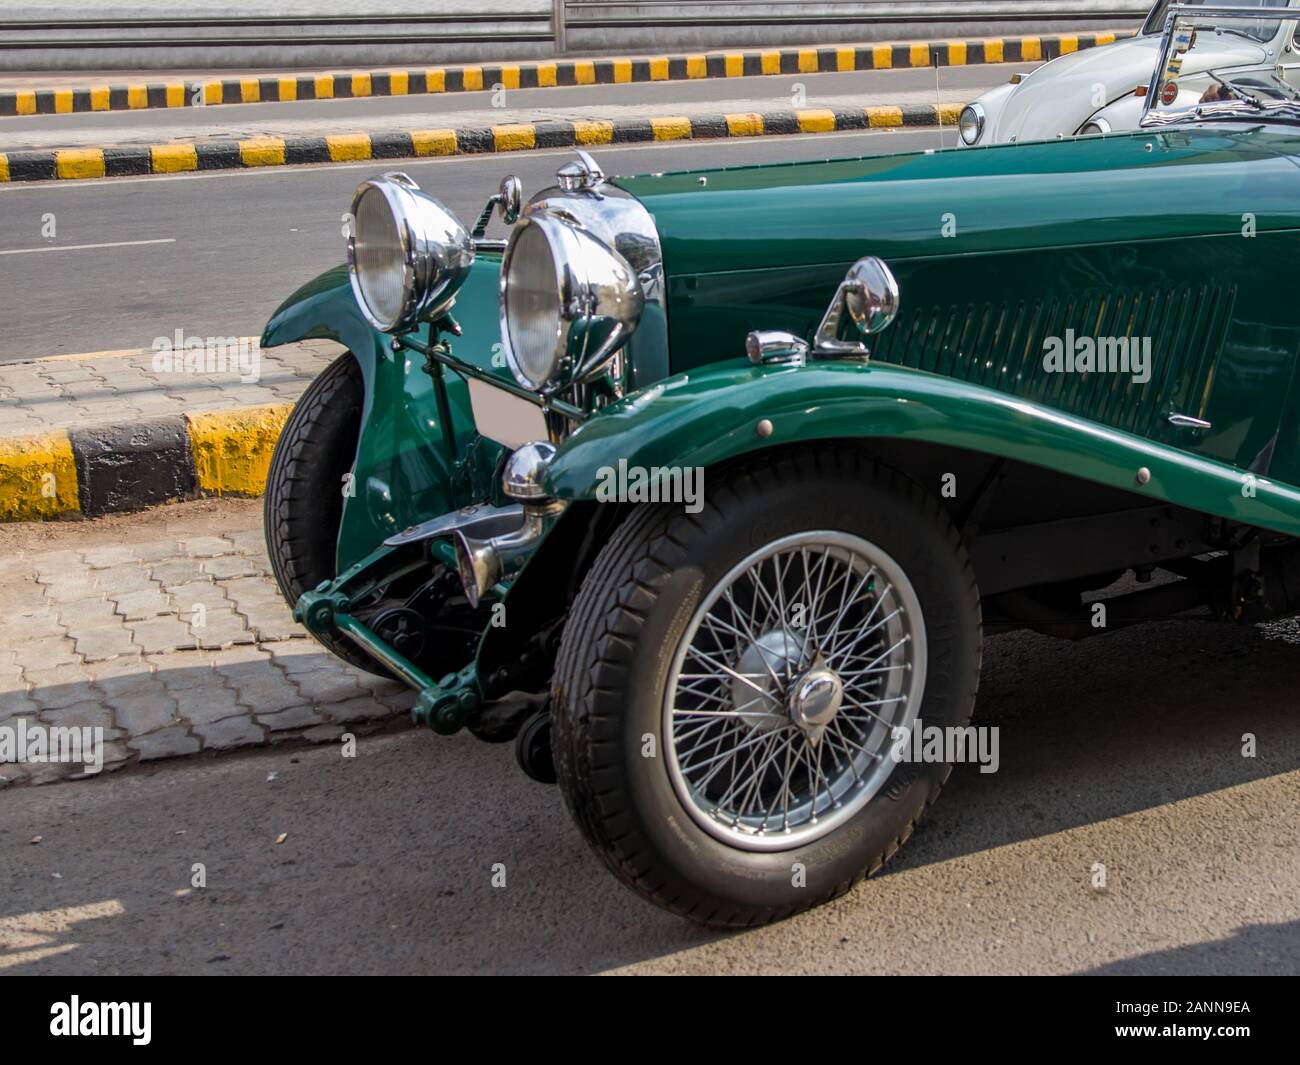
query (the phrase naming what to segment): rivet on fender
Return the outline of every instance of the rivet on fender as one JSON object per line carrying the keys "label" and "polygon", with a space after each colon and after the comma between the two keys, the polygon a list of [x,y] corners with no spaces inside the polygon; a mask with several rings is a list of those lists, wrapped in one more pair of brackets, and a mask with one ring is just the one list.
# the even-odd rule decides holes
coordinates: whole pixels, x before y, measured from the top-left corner
{"label": "rivet on fender", "polygon": [[1135,479],[1138,485],[1146,485],[1151,479],[1151,471],[1146,467],[1142,467],[1137,471]]}
{"label": "rivet on fender", "polygon": [[764,418],[757,423],[756,428],[757,435],[761,438],[765,438],[770,437],[773,431],[773,424],[771,420]]}

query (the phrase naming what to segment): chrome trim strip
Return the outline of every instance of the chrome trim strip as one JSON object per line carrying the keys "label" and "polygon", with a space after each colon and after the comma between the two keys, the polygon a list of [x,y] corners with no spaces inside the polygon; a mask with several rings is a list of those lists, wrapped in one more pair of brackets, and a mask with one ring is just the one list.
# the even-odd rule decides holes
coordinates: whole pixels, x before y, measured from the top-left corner
{"label": "chrome trim strip", "polygon": [[384,546],[396,547],[441,537],[449,537],[463,530],[488,538],[503,535],[519,527],[523,522],[523,507],[518,504],[501,507],[482,505],[468,506],[409,528],[384,540]]}

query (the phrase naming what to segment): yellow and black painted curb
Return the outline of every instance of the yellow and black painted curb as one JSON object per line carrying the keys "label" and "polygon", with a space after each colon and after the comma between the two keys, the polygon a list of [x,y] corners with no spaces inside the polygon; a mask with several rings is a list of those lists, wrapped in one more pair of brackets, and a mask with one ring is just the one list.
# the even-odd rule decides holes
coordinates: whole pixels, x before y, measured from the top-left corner
{"label": "yellow and black painted curb", "polygon": [[86,88],[51,88],[0,92],[0,116],[206,106],[226,104],[410,95],[515,89],[836,72],[1046,60],[1132,35],[1132,30],[1083,34],[1040,35],[981,39],[730,51],[605,59],[571,59],[542,62],[407,69],[99,85]]}
{"label": "yellow and black painted curb", "polygon": [[685,140],[801,134],[910,127],[955,126],[960,104],[914,105],[658,116],[643,119],[547,121],[496,125],[284,138],[273,137],[155,145],[0,152],[0,182],[82,179],[308,164],[398,159]]}
{"label": "yellow and black painted curb", "polygon": [[254,496],[262,494],[274,446],[292,407],[290,403],[184,414],[114,425],[54,430],[32,436],[0,437],[0,521],[22,521],[81,516],[88,518],[204,496]]}

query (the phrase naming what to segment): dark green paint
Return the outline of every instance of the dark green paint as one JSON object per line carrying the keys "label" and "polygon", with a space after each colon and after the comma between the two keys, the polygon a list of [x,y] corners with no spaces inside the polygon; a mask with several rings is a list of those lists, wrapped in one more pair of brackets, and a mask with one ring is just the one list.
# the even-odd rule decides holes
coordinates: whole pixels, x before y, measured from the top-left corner
{"label": "dark green paint", "polygon": [[[740,355],[750,329],[785,329],[810,339],[838,282],[853,260],[870,253],[888,262],[900,281],[902,314],[873,344],[876,359],[914,366],[993,387],[1248,469],[1300,478],[1300,424],[1283,422],[1300,344],[1300,324],[1290,283],[1300,252],[1300,136],[1280,129],[1220,126],[987,148],[629,178],[619,183],[643,200],[661,230],[668,283],[672,369],[679,372]],[[1116,374],[1047,374],[1042,368],[1043,341],[1070,328],[1080,337],[1151,337],[1152,382],[1126,385]],[[1205,418],[1214,428],[1203,433],[1168,426],[1172,412]],[[1255,236],[1243,236],[1247,215]]]}
{"label": "dark green paint", "polygon": [[[459,469],[450,461],[445,444],[445,424],[437,406],[432,378],[424,369],[424,356],[407,348],[395,353],[389,336],[373,329],[358,310],[344,266],[323,273],[284,302],[267,325],[262,342],[265,347],[303,339],[331,339],[355,353],[365,380],[363,427],[353,471],[354,496],[346,498],[337,551],[340,572],[366,555],[387,537],[415,523],[486,497],[492,491],[489,484],[500,447],[475,433],[467,384],[453,373],[444,375],[453,440],[464,465]],[[496,314],[499,256],[481,256],[451,310],[465,332],[462,337],[446,337],[456,356],[501,376],[509,375],[505,368],[492,365],[499,336]],[[420,338],[429,341],[427,326]]]}
{"label": "dark green paint", "polygon": [[[982,452],[1067,472],[1085,479],[1238,521],[1300,536],[1300,490],[1264,478],[1252,479],[1253,499],[1241,491],[1248,475],[1229,466],[985,388],[927,372],[894,366],[823,362],[799,368],[761,368],[736,360],[674,377],[610,408],[583,425],[559,452],[549,471],[548,488],[561,499],[594,498],[602,468],[622,458],[640,467],[708,466],[754,450],[815,440],[885,437],[929,442]],[[755,429],[763,418],[772,421],[774,433],[763,439]],[[1140,487],[1135,476],[1142,466],[1151,470],[1151,482]]]}

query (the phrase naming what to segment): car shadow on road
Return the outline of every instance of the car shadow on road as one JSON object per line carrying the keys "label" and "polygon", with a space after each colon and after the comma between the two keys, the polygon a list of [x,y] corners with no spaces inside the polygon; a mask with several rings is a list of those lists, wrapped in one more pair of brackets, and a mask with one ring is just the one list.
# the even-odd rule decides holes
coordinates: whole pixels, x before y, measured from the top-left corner
{"label": "car shadow on road", "polygon": [[[958,766],[924,828],[890,869],[894,872],[1161,806],[1300,768],[1300,708],[1295,701],[1295,676],[1300,663],[1300,646],[1292,623],[1241,628],[1201,621],[1165,621],[1072,643],[1022,631],[988,640],[974,724],[999,728],[1001,764],[995,773],[983,773],[973,764]],[[1254,737],[1254,755],[1247,757],[1249,738]]]}
{"label": "car shadow on road", "polygon": [[[1280,971],[1277,966],[1286,958],[1293,958],[1300,954],[1300,920],[1280,923],[1245,925],[1224,938],[1145,953],[1080,971],[1076,975],[1147,975],[1184,976],[1229,971],[1267,974]],[[1185,1024],[1205,1023],[1209,1018],[1203,1017],[1199,1023],[1196,1015],[1183,1015],[1178,1021]],[[1241,1023],[1249,1023],[1249,1015],[1242,1015]],[[1232,1023],[1221,1020],[1212,1023]]]}
{"label": "car shadow on road", "polygon": [[[54,973],[597,972],[654,961],[657,968],[704,964],[720,949],[740,954],[782,935],[822,936],[912,884],[900,874],[1274,776],[1300,768],[1300,714],[1294,701],[1297,646],[1289,629],[1228,629],[1197,622],[1166,622],[1074,644],[1021,633],[989,641],[976,721],[1001,729],[1000,769],[991,775],[961,766],[926,824],[883,877],[791,931],[758,932],[751,941],[697,927],[636,899],[612,878],[576,832],[555,789],[534,783],[518,772],[510,748],[412,730],[363,740],[356,758],[342,757],[337,745],[269,749],[216,759],[181,759],[116,775],[101,782],[7,789],[0,800],[0,949],[12,941],[10,971]],[[1247,955],[1268,933],[1249,929],[1231,936],[1236,920],[1225,908],[1221,924],[1234,952],[1226,956],[1211,942],[1114,963],[1147,972],[1167,965],[1212,972],[1224,958],[1248,970],[1265,968]],[[1241,756],[1245,733],[1256,738],[1256,757]],[[206,886],[192,887],[196,862],[205,869]],[[791,956],[791,966],[823,962]]]}

